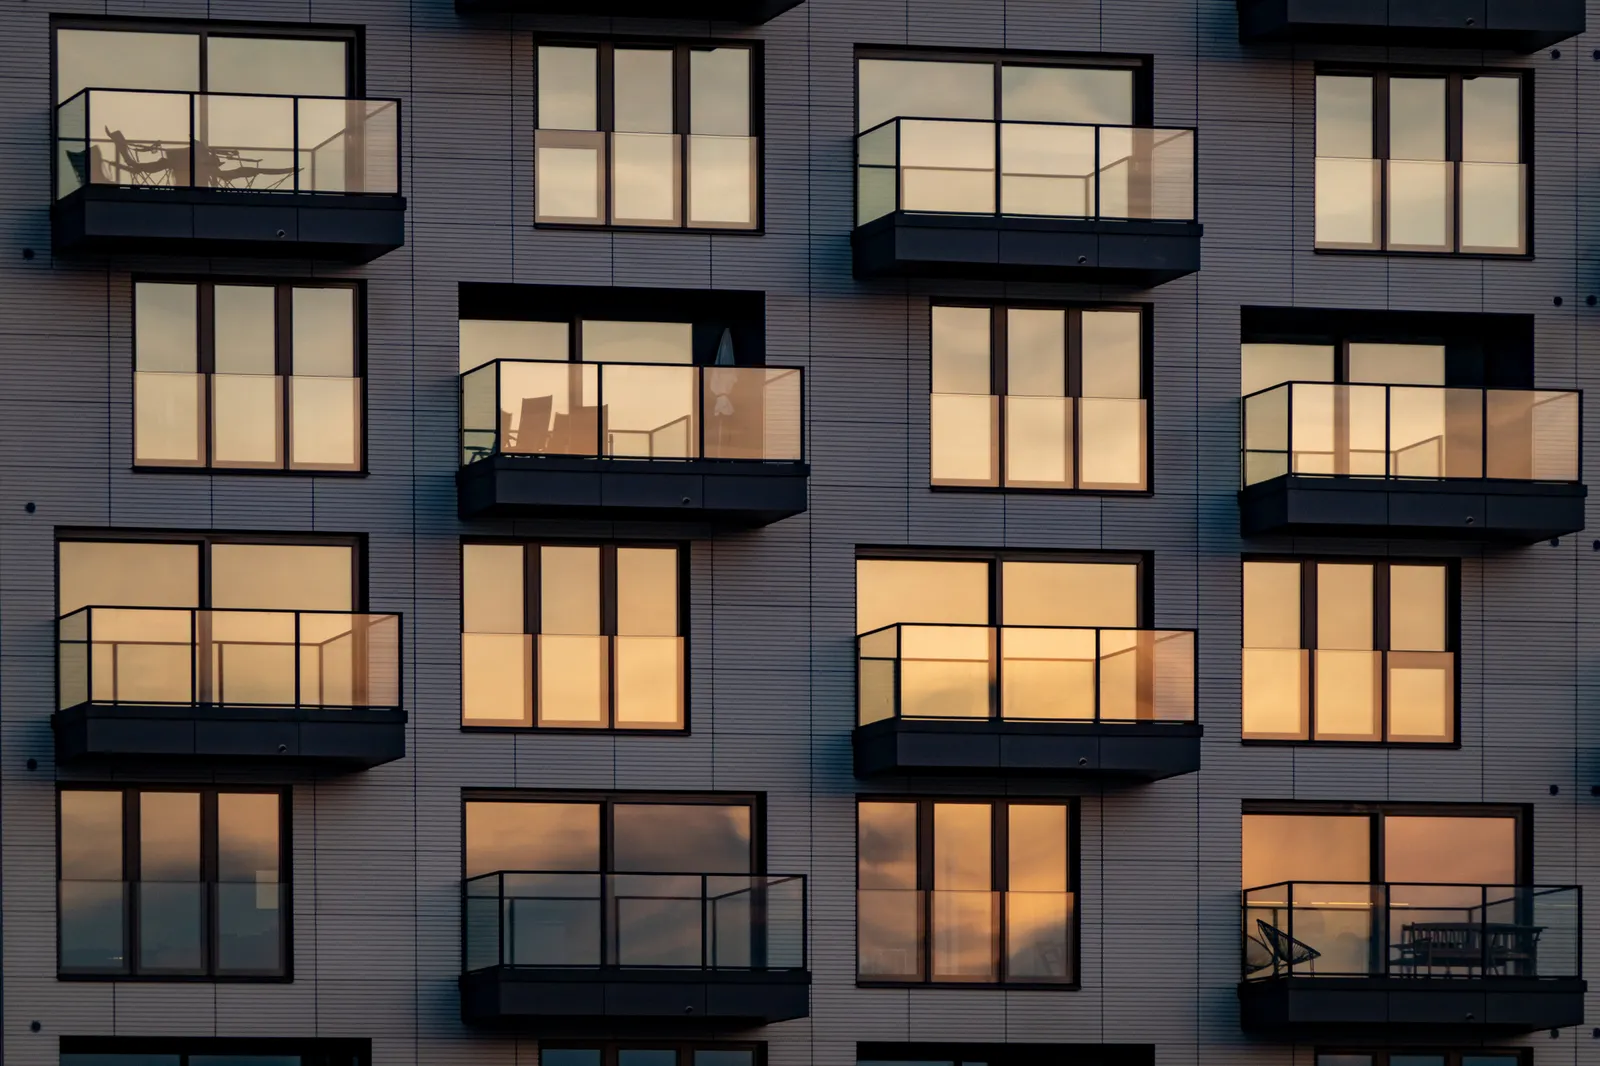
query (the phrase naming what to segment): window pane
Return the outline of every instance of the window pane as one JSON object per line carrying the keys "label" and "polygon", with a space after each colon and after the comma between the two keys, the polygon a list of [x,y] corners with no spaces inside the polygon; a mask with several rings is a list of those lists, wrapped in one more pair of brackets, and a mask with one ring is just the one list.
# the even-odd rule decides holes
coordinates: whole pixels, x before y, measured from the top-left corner
{"label": "window pane", "polygon": [[857,632],[864,633],[898,622],[989,624],[989,563],[979,562],[862,559],[857,561]]}
{"label": "window pane", "polygon": [[584,803],[467,802],[466,807],[466,877],[504,870],[543,871],[600,871],[600,806]]}
{"label": "window pane", "polygon": [[1464,77],[1462,84],[1462,159],[1473,162],[1517,163],[1521,160],[1520,113],[1520,80],[1515,77],[1490,77]]}
{"label": "window pane", "polygon": [[349,287],[294,288],[292,297],[293,347],[292,370],[294,374],[325,377],[349,377],[355,375],[354,340],[354,317],[355,291]]}
{"label": "window pane", "polygon": [[1316,1059],[1317,1066],[1373,1066],[1374,1060],[1372,1054],[1317,1054]]}
{"label": "window pane", "polygon": [[269,371],[265,374],[219,373],[211,377],[211,408],[212,461],[214,465],[253,468],[277,468],[283,464],[282,435],[283,380]]}
{"label": "window pane", "polygon": [[1516,819],[1511,817],[1426,817],[1389,815],[1384,818],[1384,879],[1389,882],[1411,883],[1511,885],[1517,883]]}
{"label": "window pane", "polygon": [[195,544],[174,544],[90,541],[62,541],[58,550],[60,613],[65,615],[87,605],[162,607],[194,607],[199,605],[199,546]]}
{"label": "window pane", "polygon": [[1342,158],[1365,159],[1373,156],[1373,78],[1368,76],[1319,75],[1316,79],[1316,153],[1319,158]]}
{"label": "window pane", "polygon": [[616,133],[611,135],[612,181],[611,221],[618,224],[659,225],[677,225],[680,202],[679,167],[679,138],[672,134]]}
{"label": "window pane", "polygon": [[64,101],[87,87],[188,91],[199,90],[199,37],[191,34],[59,29],[57,33],[57,102]]}
{"label": "window pane", "polygon": [[563,361],[569,358],[569,328],[566,322],[482,320],[462,319],[458,322],[459,342],[459,370],[463,373],[496,359],[528,359]]}
{"label": "window pane", "polygon": [[62,880],[89,880],[120,881],[123,876],[123,792],[110,790],[63,790],[60,801],[60,867]]}
{"label": "window pane", "polygon": [[1441,345],[1366,343],[1353,342],[1348,345],[1349,381],[1353,383],[1375,383],[1425,385],[1445,385],[1445,347]]}
{"label": "window pane", "polygon": [[896,60],[861,59],[858,63],[858,130],[866,130],[895,117],[962,118],[992,120],[994,116],[994,66],[988,63],[938,62]]}
{"label": "window pane", "polygon": [[744,874],[751,870],[751,807],[744,805],[680,804],[618,804],[613,808],[614,854],[612,869],[622,872]]}
{"label": "window pane", "polygon": [[1365,816],[1245,814],[1242,819],[1242,887],[1249,888],[1289,881],[1333,882],[1345,881],[1370,882],[1371,819]]}
{"label": "window pane", "polygon": [[343,41],[210,36],[207,42],[207,86],[208,92],[343,97],[348,95],[347,57],[348,45]]}
{"label": "window pane", "polygon": [[273,375],[276,371],[276,336],[275,313],[276,292],[272,287],[217,285],[214,290],[215,332],[215,371],[220,374]]}
{"label": "window pane", "polygon": [[140,873],[138,889],[139,967],[146,970],[195,971],[203,966],[203,887],[200,883],[200,794],[145,792],[139,795],[139,829]]}
{"label": "window pane", "polygon": [[600,573],[601,549],[597,547],[544,546],[540,548],[540,632],[545,634],[592,635],[601,633]]}
{"label": "window pane", "polygon": [[991,845],[991,805],[987,803],[940,803],[934,804],[933,877],[935,889],[988,891],[992,888]]}
{"label": "window pane", "polygon": [[134,383],[134,460],[137,465],[200,465],[205,461],[204,416],[205,394],[205,377],[195,372],[182,373],[137,371]]}
{"label": "window pane", "polygon": [[617,548],[617,634],[628,636],[677,636],[679,614],[677,580],[678,576],[678,551],[670,548]]}
{"label": "window pane", "polygon": [[1246,561],[1243,568],[1243,643],[1246,648],[1301,648],[1301,564],[1293,562],[1264,562]]}
{"label": "window pane", "polygon": [[858,878],[861,889],[913,889],[917,887],[916,854],[916,804],[907,802],[863,802],[858,805]]}
{"label": "window pane", "polygon": [[1044,892],[1063,892],[1069,889],[1068,810],[1066,805],[1018,803],[1009,807],[1009,835],[1008,846],[1009,877],[1008,886],[1011,891]]}
{"label": "window pane", "polygon": [[1308,727],[1307,652],[1298,648],[1260,648],[1246,646],[1242,654],[1242,715],[1244,736],[1260,739],[1306,739]]}
{"label": "window pane", "polygon": [[690,50],[690,134],[745,136],[750,133],[750,50],[735,47]]}
{"label": "window pane", "polygon": [[554,46],[541,46],[538,50],[538,127],[542,129],[597,130],[597,50],[593,48]]}
{"label": "window pane", "polygon": [[194,881],[200,878],[200,794],[192,792],[142,792],[139,801],[140,879],[152,881]]}
{"label": "window pane", "polygon": [[990,395],[969,395],[950,393],[936,393],[930,397],[930,482],[934,484],[962,484],[993,485],[997,483],[998,409],[1000,398]]}
{"label": "window pane", "polygon": [[540,1052],[540,1066],[601,1066],[601,1049],[564,1049],[542,1048]]}
{"label": "window pane", "polygon": [[1317,567],[1317,632],[1316,647],[1320,649],[1369,650],[1373,648],[1373,567],[1369,564],[1349,564],[1319,563]]}
{"label": "window pane", "polygon": [[607,726],[610,700],[611,650],[612,637],[592,634],[544,634],[537,640],[538,721],[541,726],[572,728],[601,728]]}
{"label": "window pane", "polygon": [[618,1049],[618,1066],[676,1066],[678,1059],[677,1050],[627,1049]]}
{"label": "window pane", "polygon": [[991,312],[990,308],[941,306],[932,307],[932,388],[934,393],[988,395],[992,392],[990,355],[991,347]]}
{"label": "window pane", "polygon": [[861,977],[916,980],[922,976],[922,898],[917,889],[917,804],[905,802],[864,802],[858,804],[858,966]]}
{"label": "window pane", "polygon": [[1058,805],[1014,804],[1009,809],[1009,880],[1005,900],[1007,929],[1006,972],[1008,979],[1024,981],[1066,981],[1070,976],[1070,932],[1072,908],[1068,890],[1067,807]]}
{"label": "window pane", "polygon": [[1013,396],[1066,396],[1066,344],[1065,311],[1010,309],[1007,313],[1007,394]]}
{"label": "window pane", "polygon": [[1010,626],[1131,627],[1138,626],[1138,565],[1125,563],[1027,562],[1007,561],[1002,564],[1002,624]]}
{"label": "window pane", "polygon": [[621,132],[673,133],[673,52],[662,49],[617,48],[614,52],[614,130]]}
{"label": "window pane", "polygon": [[1390,82],[1390,138],[1389,159],[1445,160],[1445,105],[1446,81],[1442,78],[1393,77]]}
{"label": "window pane", "polygon": [[709,1050],[701,1049],[694,1052],[693,1066],[755,1066],[754,1052],[747,1050],[737,1050],[723,1049]]}
{"label": "window pane", "polygon": [[621,635],[614,638],[615,728],[677,728],[682,727],[683,641],[675,636],[633,636]]}
{"label": "window pane", "polygon": [[1452,200],[1451,195],[1453,163],[1436,161],[1391,160],[1388,164],[1388,241],[1390,246],[1406,250],[1450,251],[1452,242]]}
{"label": "window pane", "polygon": [[254,610],[353,611],[354,548],[343,545],[222,544],[211,546],[211,606],[221,608],[244,608]]}
{"label": "window pane", "polygon": [[522,633],[525,629],[524,596],[524,548],[519,545],[463,544],[462,549],[463,581],[463,629],[471,633]]}
{"label": "window pane", "polygon": [[63,1053],[60,1057],[59,1066],[180,1066],[180,1055],[173,1054]]}
{"label": "window pane", "polygon": [[578,223],[597,223],[605,221],[605,177],[603,170],[606,134],[550,132],[540,131],[536,144],[536,212],[538,221],[558,221]]}
{"label": "window pane", "polygon": [[225,793],[218,793],[218,877],[224,881],[245,881],[275,885],[279,879],[281,797],[276,793]]}
{"label": "window pane", "polygon": [[1138,312],[1099,312],[1083,312],[1081,319],[1082,353],[1082,379],[1081,396],[1088,397],[1140,398],[1141,394],[1141,356],[1142,340],[1141,317]]}
{"label": "window pane", "polygon": [[463,723],[476,725],[523,726],[531,724],[532,690],[533,636],[521,633],[501,633],[465,632],[462,637],[461,685]]}
{"label": "window pane", "polygon": [[1442,651],[1446,648],[1447,569],[1442,566],[1420,566],[1392,565],[1389,570],[1390,592],[1389,647],[1395,650]]}
{"label": "window pane", "polygon": [[1377,248],[1380,240],[1378,203],[1382,162],[1377,160],[1318,157],[1315,166],[1315,244],[1325,247]]}
{"label": "window pane", "polygon": [[1334,380],[1335,349],[1330,345],[1245,343],[1241,345],[1241,396],[1247,396],[1286,381],[1330,382]]}
{"label": "window pane", "polygon": [[142,282],[135,285],[135,366],[140,372],[193,372],[197,370],[197,289],[196,285]]}
{"label": "window pane", "polygon": [[992,808],[989,804],[935,803],[933,813],[933,897],[930,917],[933,979],[993,980],[995,976],[994,941],[996,899],[992,890],[991,845]]}
{"label": "window pane", "polygon": [[1001,72],[1002,100],[1001,119],[1011,122],[1024,121],[1127,125],[1133,122],[1133,71],[1088,68],[1036,67],[1004,65]]}
{"label": "window pane", "polygon": [[311,469],[357,471],[361,464],[361,384],[358,378],[294,377],[289,382],[291,466],[296,469]]}
{"label": "window pane", "polygon": [[655,322],[584,320],[581,324],[582,359],[587,362],[615,362],[689,365],[693,363],[692,322]]}
{"label": "window pane", "polygon": [[273,973],[282,970],[280,871],[280,797],[276,794],[218,793],[217,969],[221,972]]}

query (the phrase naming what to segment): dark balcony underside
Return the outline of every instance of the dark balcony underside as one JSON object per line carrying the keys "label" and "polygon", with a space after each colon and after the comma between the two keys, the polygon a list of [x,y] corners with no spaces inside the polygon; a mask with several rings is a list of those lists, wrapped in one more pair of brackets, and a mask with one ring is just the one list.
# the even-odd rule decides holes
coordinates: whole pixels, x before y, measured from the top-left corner
{"label": "dark balcony underside", "polygon": [[917,213],[900,211],[875,219],[856,229],[852,237],[856,278],[899,276],[1072,281],[1150,287],[1200,270],[1202,225],[1197,222],[1119,221]]}
{"label": "dark balcony underside", "polygon": [[764,1024],[808,1016],[810,975],[807,971],[727,971],[497,967],[471,972],[460,977],[462,1020],[473,1024],[529,1027],[566,1021],[643,1019],[692,1021],[711,1020]]}
{"label": "dark balcony underside", "polygon": [[854,733],[855,769],[858,777],[904,774],[1076,775],[1150,782],[1199,770],[1202,727],[1195,723],[1157,722],[1112,723],[1009,721],[1001,719],[943,720],[893,718],[858,727]]}
{"label": "dark balcony underside", "polygon": [[497,455],[471,463],[457,472],[460,516],[465,519],[491,517],[558,517],[704,521],[735,526],[762,526],[806,511],[808,466],[799,462],[770,463],[714,460],[643,460]]}
{"label": "dark balcony underside", "polygon": [[1242,982],[1239,987],[1241,1026],[1251,1030],[1288,1030],[1305,1039],[1354,1037],[1405,1037],[1445,1039],[1508,1035],[1582,1024],[1586,983],[1578,978],[1541,979],[1506,977],[1476,978],[1378,977],[1327,978],[1306,976]]}
{"label": "dark balcony underside", "polygon": [[312,258],[366,262],[404,245],[406,200],[400,196],[258,192],[181,188],[130,188],[90,185],[52,205],[53,246],[57,254],[162,254]]}
{"label": "dark balcony underside", "polygon": [[502,13],[703,19],[754,24],[765,22],[799,5],[804,0],[677,0],[665,3],[648,0],[456,0],[456,10],[461,14]]}
{"label": "dark balcony underside", "polygon": [[1312,43],[1464,48],[1531,52],[1585,32],[1585,0],[1239,0],[1240,41],[1294,41]]}
{"label": "dark balcony underside", "polygon": [[1462,479],[1443,481],[1322,477],[1290,475],[1248,486],[1239,494],[1242,535],[1280,534],[1387,537],[1420,537],[1487,542],[1530,543],[1583,530],[1586,486],[1560,483]]}
{"label": "dark balcony underside", "polygon": [[51,717],[58,763],[141,764],[151,759],[199,760],[245,764],[286,763],[333,769],[359,770],[405,757],[407,712],[398,708],[330,709],[226,706],[114,705],[89,703],[60,711]]}

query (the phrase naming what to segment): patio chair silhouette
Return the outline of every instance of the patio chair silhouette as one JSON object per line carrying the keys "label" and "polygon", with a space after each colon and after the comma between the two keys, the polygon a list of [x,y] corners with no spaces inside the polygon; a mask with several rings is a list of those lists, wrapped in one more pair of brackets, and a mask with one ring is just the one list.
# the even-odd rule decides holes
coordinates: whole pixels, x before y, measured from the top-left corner
{"label": "patio chair silhouette", "polygon": [[1301,963],[1312,963],[1311,970],[1315,973],[1314,960],[1321,957],[1321,952],[1296,939],[1262,919],[1257,918],[1257,926],[1261,936],[1261,942],[1267,949],[1271,957],[1271,964],[1275,968],[1280,964],[1290,969]]}
{"label": "patio chair silhouette", "polygon": [[[180,185],[180,173],[185,184],[187,178],[189,149],[169,149],[157,141],[129,141],[123,132],[105,127],[105,132],[115,151],[115,159],[109,166],[114,184],[161,185]],[[140,154],[157,153],[157,159],[143,159]],[[164,175],[167,180],[158,180]]]}

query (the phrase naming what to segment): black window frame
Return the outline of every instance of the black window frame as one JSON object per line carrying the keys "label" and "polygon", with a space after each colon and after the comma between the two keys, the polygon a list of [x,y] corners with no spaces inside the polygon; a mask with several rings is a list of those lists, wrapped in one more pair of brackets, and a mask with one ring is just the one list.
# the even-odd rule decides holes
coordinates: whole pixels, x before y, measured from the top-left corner
{"label": "black window frame", "polygon": [[233,1038],[199,1037],[185,1038],[122,1036],[61,1036],[59,1040],[59,1054],[140,1055],[158,1055],[177,1056],[181,1066],[188,1066],[189,1056],[210,1055],[254,1055],[301,1056],[301,1066],[372,1066],[371,1039],[341,1038],[293,1038],[259,1037]]}
{"label": "black window frame", "polygon": [[536,132],[544,129],[539,125],[538,54],[541,47],[596,48],[596,132],[608,135],[614,131],[614,53],[617,48],[671,51],[673,55],[673,136],[689,136],[690,51],[740,47],[750,52],[750,132],[746,135],[756,140],[753,226],[691,226],[688,217],[688,165],[681,161],[677,194],[681,223],[675,226],[618,224],[610,221],[611,156],[608,148],[604,156],[607,220],[594,223],[539,221],[534,207],[534,227],[561,230],[642,233],[689,233],[707,235],[762,235],[765,231],[765,117],[764,40],[708,37],[689,41],[682,38],[642,36],[594,36],[535,33],[532,51],[533,127]]}
{"label": "black window frame", "polygon": [[601,636],[616,636],[617,620],[616,552],[618,548],[672,548],[677,554],[677,602],[678,636],[682,643],[682,726],[656,729],[615,726],[615,685],[607,686],[608,725],[594,727],[544,726],[538,725],[539,641],[534,638],[532,656],[533,703],[529,725],[468,724],[458,713],[458,727],[464,732],[564,735],[687,736],[691,734],[692,649],[689,588],[691,551],[685,542],[662,539],[626,541],[605,538],[521,537],[495,537],[466,535],[458,538],[457,559],[459,633],[465,636],[465,545],[518,546],[523,549],[523,634],[539,637],[540,579],[539,547],[598,547],[601,552]]}
{"label": "black window frame", "polygon": [[360,25],[308,23],[282,23],[219,19],[213,20],[178,19],[155,17],[52,14],[50,18],[50,84],[52,102],[58,94],[57,30],[64,29],[176,34],[198,36],[199,86],[194,92],[208,93],[208,39],[213,36],[231,38],[242,37],[346,42],[346,96],[353,99],[362,97],[365,85],[365,28]]}
{"label": "black window frame", "polygon": [[1521,261],[1535,259],[1536,197],[1534,78],[1531,68],[1400,65],[1320,62],[1313,67],[1313,160],[1320,158],[1316,144],[1315,79],[1321,76],[1356,76],[1373,78],[1373,159],[1385,164],[1389,161],[1390,83],[1392,76],[1446,78],[1446,162],[1461,162],[1463,135],[1462,80],[1468,76],[1515,76],[1519,82],[1519,149],[1524,169],[1524,249],[1520,252],[1461,251],[1460,167],[1452,168],[1451,238],[1453,250],[1388,249],[1389,183],[1386,165],[1378,167],[1377,224],[1380,246],[1376,248],[1323,247],[1316,243],[1313,217],[1312,249],[1315,254]]}
{"label": "black window frame", "polygon": [[[860,806],[865,803],[912,803],[916,805],[916,892],[933,892],[933,807],[938,804],[984,804],[990,807],[990,892],[1004,894],[1009,880],[1009,808],[1018,805],[1065,807],[1068,833],[1067,878],[1073,905],[1070,923],[1069,981],[1062,982],[1014,981],[1001,978],[991,982],[933,980],[931,964],[924,964],[924,979],[912,981],[861,977],[859,959],[859,907],[857,915],[855,987],[862,988],[1079,991],[1082,987],[1082,917],[1083,905],[1081,805],[1077,796],[1026,795],[1012,796],[943,794],[857,793],[852,816],[854,867],[853,873],[856,898],[860,900]],[[996,974],[1003,974],[1007,927],[1006,908],[998,908],[991,938],[996,961]],[[930,907],[922,907],[918,943],[926,960],[932,939]]]}
{"label": "black window frame", "polygon": [[[1136,629],[1152,629],[1155,612],[1153,552],[1103,550],[989,549],[936,548],[928,549],[891,546],[857,546],[854,563],[873,560],[964,563],[982,562],[988,566],[988,621],[982,624],[1000,627],[1004,616],[1002,567],[1005,562],[1112,564],[1136,566]],[[853,601],[852,613],[857,609]]]}
{"label": "black window frame", "polygon": [[675,1038],[660,1041],[628,1040],[576,1040],[564,1039],[539,1042],[540,1064],[545,1050],[594,1050],[600,1053],[600,1066],[618,1066],[619,1051],[628,1050],[669,1050],[677,1053],[677,1066],[694,1066],[694,1053],[698,1051],[750,1051],[752,1066],[766,1066],[766,1043],[749,1041],[688,1040]]}
{"label": "black window frame", "polygon": [[[766,795],[758,792],[672,791],[592,791],[488,788],[463,788],[460,802],[461,836],[460,867],[464,874],[468,867],[467,808],[470,803],[510,803],[596,805],[600,807],[598,851],[601,870],[573,872],[608,875],[617,874],[614,845],[613,810],[620,805],[683,806],[746,806],[750,812],[750,877],[767,875]],[[463,936],[466,918],[463,912]]]}
{"label": "black window frame", "polygon": [[[1453,654],[1451,741],[1395,741],[1389,739],[1389,694],[1387,682],[1380,687],[1379,724],[1383,737],[1377,740],[1316,739],[1316,698],[1315,655],[1307,656],[1307,701],[1306,738],[1241,736],[1241,744],[1269,746],[1311,746],[1330,748],[1417,750],[1457,750],[1461,748],[1462,602],[1460,559],[1452,558],[1429,558],[1401,556],[1245,553],[1240,558],[1240,611],[1241,627],[1245,610],[1243,576],[1246,563],[1295,563],[1300,565],[1300,651],[1315,652],[1317,564],[1373,565],[1373,651],[1390,652],[1388,616],[1390,609],[1388,569],[1393,565],[1442,567],[1445,571],[1445,652]],[[1241,663],[1246,646],[1241,638]]]}
{"label": "black window frame", "polygon": [[1386,883],[1384,821],[1388,816],[1411,817],[1511,818],[1515,820],[1515,857],[1518,886],[1534,885],[1534,807],[1525,804],[1450,802],[1278,800],[1264,799],[1243,799],[1241,803],[1241,827],[1243,817],[1249,815],[1332,816],[1360,816],[1369,819],[1369,869],[1373,883]]}
{"label": "black window frame", "polygon": [[[303,477],[364,478],[369,475],[368,457],[369,399],[368,377],[367,284],[365,279],[322,278],[292,279],[257,276],[139,274],[133,275],[130,305],[130,394],[133,398],[133,418],[137,424],[138,316],[137,288],[141,284],[195,285],[196,289],[196,373],[204,376],[201,431],[204,437],[204,462],[192,465],[140,464],[135,452],[130,469],[142,473]],[[213,465],[213,409],[211,380],[215,372],[214,294],[217,286],[231,287],[269,287],[274,288],[275,374],[286,381],[293,376],[293,290],[318,288],[347,289],[353,293],[353,376],[359,383],[357,450],[358,466],[352,470],[292,466],[292,401],[287,387],[279,397],[278,428],[283,448],[282,467],[242,467]]]}
{"label": "black window frame", "polygon": [[1470,1056],[1489,1056],[1515,1059],[1518,1066],[1532,1066],[1532,1049],[1528,1047],[1445,1047],[1429,1045],[1413,1047],[1382,1048],[1318,1044],[1314,1049],[1312,1066],[1319,1066],[1323,1055],[1355,1055],[1368,1057],[1372,1066],[1389,1066],[1391,1055],[1418,1056],[1436,1056],[1442,1059],[1442,1066],[1463,1066],[1463,1059]]}
{"label": "black window frame", "polygon": [[[997,485],[943,484],[934,482],[931,469],[932,425],[930,417],[929,448],[929,489],[934,492],[1080,496],[1087,497],[1138,498],[1154,496],[1156,488],[1155,438],[1156,412],[1154,389],[1154,305],[1147,303],[1058,302],[1018,299],[931,298],[928,303],[929,339],[929,395],[933,396],[932,379],[933,311],[935,307],[978,308],[990,311],[990,396],[997,397],[995,453]],[[1006,312],[1013,309],[1060,311],[1066,312],[1066,397],[1080,399],[1082,362],[1081,317],[1085,311],[1133,312],[1140,314],[1140,397],[1145,405],[1143,488],[1130,489],[1014,486],[1005,483],[1006,455],[1006,379],[1008,358]],[[1082,454],[1078,436],[1081,426],[1075,417],[1073,428],[1073,448],[1070,465],[1075,483],[1080,480]]]}
{"label": "black window frame", "polygon": [[58,886],[62,883],[62,794],[69,792],[113,792],[122,796],[122,866],[124,886],[139,882],[139,796],[143,793],[198,793],[200,797],[201,886],[217,886],[217,795],[223,793],[279,796],[279,876],[280,896],[279,949],[284,971],[279,974],[216,973],[217,940],[216,909],[208,902],[203,905],[206,917],[202,947],[205,963],[203,973],[139,973],[136,968],[140,939],[139,913],[135,891],[123,892],[123,925],[126,971],[68,971],[62,966],[60,894],[55,899],[56,935],[56,977],[60,981],[231,984],[284,984],[294,982],[293,824],[292,787],[287,785],[191,783],[166,784],[148,783],[61,782],[57,784],[55,811],[55,879]]}

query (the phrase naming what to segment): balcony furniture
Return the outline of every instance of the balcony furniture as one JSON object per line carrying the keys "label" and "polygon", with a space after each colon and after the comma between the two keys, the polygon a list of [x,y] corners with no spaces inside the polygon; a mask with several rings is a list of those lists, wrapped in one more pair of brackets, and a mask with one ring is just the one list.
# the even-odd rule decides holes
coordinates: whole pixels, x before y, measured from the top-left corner
{"label": "balcony furniture", "polygon": [[[405,199],[400,194],[400,101],[88,88],[58,105],[54,113],[54,202],[51,209],[53,241],[56,253],[284,256],[365,262],[404,244]],[[252,143],[233,143],[245,135]]]}
{"label": "balcony furniture", "polygon": [[1242,979],[1238,987],[1242,1026],[1311,1042],[1335,1039],[1475,1040],[1582,1024],[1586,983],[1582,977],[1582,889],[1568,886],[1287,882],[1243,891]]}
{"label": "balcony furniture", "polygon": [[58,623],[58,709],[51,717],[58,763],[145,766],[152,760],[218,764],[298,764],[330,769],[363,769],[404,757],[406,716],[401,697],[401,618],[391,614],[92,606],[65,615]]}
{"label": "balcony furniture", "polygon": [[1202,729],[1194,717],[1194,631],[901,624],[886,627],[858,636],[858,726],[853,736],[856,775],[909,774],[1067,775],[1150,781],[1198,770]]}
{"label": "balcony furniture", "polygon": [[1403,537],[1530,543],[1583,530],[1586,488],[1581,482],[1581,392],[1566,390],[1496,389],[1294,381],[1282,383],[1242,398],[1241,533],[1247,536],[1268,534]]}
{"label": "balcony furniture", "polygon": [[497,360],[470,370],[460,378],[461,467],[456,476],[461,517],[588,517],[705,522],[725,527],[760,526],[806,511],[808,467],[803,458],[803,371],[796,368]]}
{"label": "balcony furniture", "polygon": [[1318,44],[1461,48],[1530,53],[1586,32],[1585,0],[1238,0],[1239,38],[1244,43],[1291,42]]}
{"label": "balcony furniture", "polygon": [[900,117],[857,134],[857,219],[852,241],[857,278],[901,276],[1080,281],[1149,287],[1199,270],[1202,226],[1196,218],[1195,130],[1187,129]]}
{"label": "balcony furniture", "polygon": [[461,988],[463,1021],[477,1025],[555,1026],[575,1020],[616,1022],[636,1018],[661,1024],[706,1021],[763,1025],[809,1014],[805,877],[796,875],[598,873],[566,871],[502,871],[468,879],[463,886],[464,937]]}

